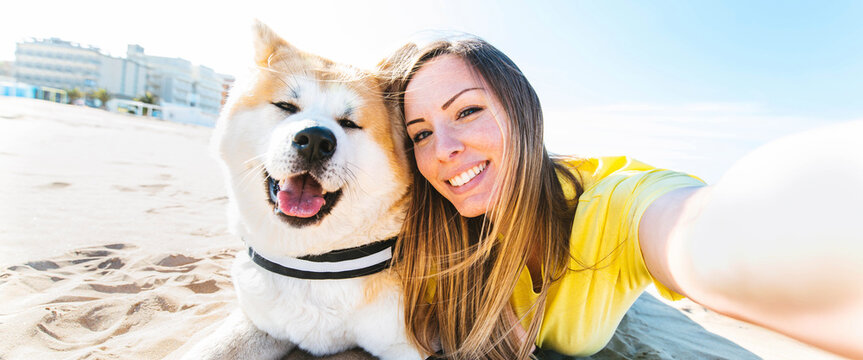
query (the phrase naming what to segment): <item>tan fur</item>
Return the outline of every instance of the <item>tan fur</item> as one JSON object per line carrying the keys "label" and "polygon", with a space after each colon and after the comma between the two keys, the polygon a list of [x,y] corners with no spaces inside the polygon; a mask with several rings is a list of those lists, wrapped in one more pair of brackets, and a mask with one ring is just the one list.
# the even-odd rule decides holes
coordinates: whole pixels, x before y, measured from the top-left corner
{"label": "tan fur", "polygon": [[[400,113],[394,103],[383,101],[384,83],[373,74],[352,69],[339,68],[332,60],[304,52],[287,43],[263,24],[259,24],[255,26],[261,38],[267,39],[266,43],[259,46],[267,50],[256,52],[255,61],[259,70],[246,96],[237,98],[225,108],[230,113],[259,106],[268,102],[283,84],[285,74],[294,73],[296,69],[316,69],[312,72],[307,74],[323,82],[335,82],[342,83],[346,80],[353,80],[347,85],[361,95],[364,106],[358,109],[358,124],[366,128],[390,157],[390,167],[399,174],[397,181],[402,184],[408,184],[411,180],[408,172],[401,170],[407,168],[408,162],[405,153],[397,148],[402,146],[405,136],[401,123]],[[353,73],[346,78],[343,70]],[[390,119],[389,122],[378,121],[381,119]],[[406,194],[398,194],[399,199]],[[375,119],[370,121],[363,121],[363,119]]]}

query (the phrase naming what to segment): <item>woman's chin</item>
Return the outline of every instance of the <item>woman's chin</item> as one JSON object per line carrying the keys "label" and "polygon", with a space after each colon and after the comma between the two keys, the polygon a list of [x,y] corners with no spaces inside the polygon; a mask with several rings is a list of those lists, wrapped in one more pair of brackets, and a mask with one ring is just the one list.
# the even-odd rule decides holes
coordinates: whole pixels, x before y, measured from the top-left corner
{"label": "woman's chin", "polygon": [[466,199],[457,204],[453,203],[460,215],[468,218],[472,218],[480,216],[485,215],[488,210],[490,210],[489,202],[487,197],[480,197],[479,196],[475,197]]}
{"label": "woman's chin", "polygon": [[469,210],[458,210],[459,214],[464,217],[469,218],[474,218],[485,214],[484,213],[483,211],[479,211],[472,209]]}

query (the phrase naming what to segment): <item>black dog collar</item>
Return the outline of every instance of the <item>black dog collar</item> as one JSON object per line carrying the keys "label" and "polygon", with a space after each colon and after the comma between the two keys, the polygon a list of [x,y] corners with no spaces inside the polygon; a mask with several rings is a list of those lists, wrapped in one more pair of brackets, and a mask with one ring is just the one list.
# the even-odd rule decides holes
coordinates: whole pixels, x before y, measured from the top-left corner
{"label": "black dog collar", "polygon": [[370,275],[381,271],[389,267],[392,256],[392,249],[396,241],[395,237],[390,239],[352,248],[337,250],[318,255],[309,255],[296,258],[290,257],[283,257],[268,259],[255,252],[253,248],[249,247],[248,251],[251,259],[258,265],[271,272],[290,277],[302,279],[317,280],[346,279]]}

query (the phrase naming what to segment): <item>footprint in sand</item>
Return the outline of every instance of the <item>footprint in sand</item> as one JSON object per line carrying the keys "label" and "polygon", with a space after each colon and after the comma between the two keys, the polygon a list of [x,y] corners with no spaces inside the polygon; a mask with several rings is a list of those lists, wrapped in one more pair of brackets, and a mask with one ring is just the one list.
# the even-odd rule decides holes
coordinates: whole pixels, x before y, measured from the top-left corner
{"label": "footprint in sand", "polygon": [[51,339],[52,346],[57,350],[71,350],[101,344],[114,337],[125,334],[135,327],[145,324],[160,314],[177,312],[179,308],[175,300],[162,296],[150,294],[143,296],[133,303],[117,299],[95,299],[88,302],[82,299],[73,306],[65,304],[50,305],[44,308],[45,313],[40,321],[35,324],[36,330]]}
{"label": "footprint in sand", "polygon": [[112,161],[107,163],[114,165],[126,165],[139,167],[137,166],[143,166],[161,168],[170,168],[170,166],[161,164],[147,163],[141,163],[122,161]]}
{"label": "footprint in sand", "polygon": [[44,271],[48,270],[57,269],[60,267],[57,263],[50,261],[46,260],[44,261],[37,261],[29,262],[24,265],[26,265],[36,270],[40,271]]}
{"label": "footprint in sand", "polygon": [[147,192],[151,194],[154,194],[159,192],[170,186],[169,184],[143,184],[136,187],[132,187],[120,185],[114,185],[111,187],[122,192],[136,192],[142,190]]}
{"label": "footprint in sand", "polygon": [[[59,257],[26,263],[4,269],[0,277],[0,294],[34,295],[31,302],[18,304],[11,310],[4,304],[5,318],[0,324],[0,333],[11,338],[33,338],[32,343],[42,347],[39,351],[52,353],[107,354],[105,358],[128,358],[118,354],[127,354],[129,350],[121,344],[138,343],[152,334],[170,332],[179,327],[179,333],[189,334],[182,326],[204,328],[211,319],[219,318],[234,298],[227,272],[236,249],[224,249],[199,256],[176,253],[170,253],[153,256],[133,245],[111,244],[76,250]],[[4,359],[6,350],[0,341],[0,359]],[[151,346],[163,348],[165,344],[159,343]],[[172,315],[177,312],[189,315]]]}
{"label": "footprint in sand", "polygon": [[151,214],[159,214],[163,212],[163,210],[169,209],[180,208],[185,208],[185,206],[181,205],[171,205],[169,206],[165,206],[156,208],[152,208],[145,211],[146,213]]}
{"label": "footprint in sand", "polygon": [[197,268],[196,263],[202,260],[201,258],[190,257],[180,254],[171,254],[155,262],[155,266],[146,267],[144,270],[149,271],[155,271],[161,273],[187,273]]}
{"label": "footprint in sand", "polygon": [[159,260],[156,265],[167,267],[176,267],[194,263],[200,261],[200,258],[189,257],[181,254],[173,254]]}
{"label": "footprint in sand", "polygon": [[62,182],[52,182],[52,183],[40,185],[39,188],[46,189],[60,189],[65,188],[71,186],[71,184],[70,183]]}
{"label": "footprint in sand", "polygon": [[116,293],[133,294],[138,293],[151,287],[143,287],[133,283],[120,284],[116,285],[106,285],[93,283],[88,285],[89,288],[95,291],[103,293]]}
{"label": "footprint in sand", "polygon": [[136,189],[125,186],[118,185],[114,185],[113,188],[118,190],[122,192],[133,192],[137,191]]}
{"label": "footprint in sand", "polygon": [[122,268],[125,264],[121,259],[117,257],[112,258],[104,261],[97,265],[97,268],[102,269],[118,269]]}
{"label": "footprint in sand", "polygon": [[139,189],[140,188],[151,193],[155,193],[160,191],[164,189],[170,185],[168,184],[142,184],[144,185],[139,185]]}
{"label": "footprint in sand", "polygon": [[216,280],[212,279],[206,281],[187,284],[185,287],[191,290],[196,293],[201,294],[206,294],[215,293],[221,289],[216,284]]}

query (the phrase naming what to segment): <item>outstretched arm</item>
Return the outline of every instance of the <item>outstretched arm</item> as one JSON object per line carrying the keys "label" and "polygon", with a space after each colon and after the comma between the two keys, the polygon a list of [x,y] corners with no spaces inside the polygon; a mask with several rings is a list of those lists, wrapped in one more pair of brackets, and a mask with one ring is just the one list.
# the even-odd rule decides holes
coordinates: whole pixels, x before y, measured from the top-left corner
{"label": "outstretched arm", "polygon": [[863,120],[799,134],[778,140],[756,150],[739,161],[712,187],[678,189],[656,200],[645,213],[640,223],[639,240],[647,266],[653,276],[672,289],[709,308],[729,316],[761,325],[830,351],[854,358],[863,358],[863,176]]}

